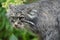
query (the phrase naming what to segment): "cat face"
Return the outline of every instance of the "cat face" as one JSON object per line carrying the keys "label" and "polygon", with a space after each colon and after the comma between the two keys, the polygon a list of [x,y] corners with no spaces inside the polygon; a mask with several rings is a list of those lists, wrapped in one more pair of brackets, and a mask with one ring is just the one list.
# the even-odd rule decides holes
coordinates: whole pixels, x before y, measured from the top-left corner
{"label": "cat face", "polygon": [[36,18],[37,16],[36,12],[37,14],[37,10],[33,9],[32,11],[32,7],[30,8],[29,6],[29,8],[24,5],[21,6],[17,5],[19,6],[11,5],[8,7],[10,8],[8,12],[7,13],[7,17],[8,17],[10,21],[13,26],[13,27],[24,28],[24,26],[28,24],[29,25],[35,25],[35,24],[32,20]]}

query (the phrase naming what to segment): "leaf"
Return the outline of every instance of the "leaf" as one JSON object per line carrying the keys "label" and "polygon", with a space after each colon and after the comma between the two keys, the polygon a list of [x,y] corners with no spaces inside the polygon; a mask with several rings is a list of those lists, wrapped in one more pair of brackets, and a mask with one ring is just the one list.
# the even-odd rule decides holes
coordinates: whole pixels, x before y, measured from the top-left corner
{"label": "leaf", "polygon": [[1,38],[0,40],[2,40]]}
{"label": "leaf", "polygon": [[1,3],[7,1],[5,0],[0,0]]}
{"label": "leaf", "polygon": [[18,38],[13,34],[12,34],[9,39],[10,40],[18,40]]}
{"label": "leaf", "polygon": [[0,32],[5,26],[5,18],[6,20],[5,15],[5,9],[1,7],[0,8]]}
{"label": "leaf", "polygon": [[2,7],[6,8],[7,11],[8,9],[10,4],[17,5],[23,4],[23,1],[21,0],[5,0],[7,1],[2,3]]}
{"label": "leaf", "polygon": [[33,38],[35,39],[31,39],[34,40],[38,40],[38,38]]}

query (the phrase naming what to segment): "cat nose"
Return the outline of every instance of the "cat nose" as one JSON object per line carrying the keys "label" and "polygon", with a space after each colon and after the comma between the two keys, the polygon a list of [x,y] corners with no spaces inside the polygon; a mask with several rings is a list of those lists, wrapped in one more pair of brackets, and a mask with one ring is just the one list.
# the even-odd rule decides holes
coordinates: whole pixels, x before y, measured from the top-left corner
{"label": "cat nose", "polygon": [[15,25],[16,28],[18,25],[16,21],[14,25]]}
{"label": "cat nose", "polygon": [[19,26],[15,24],[15,27]]}

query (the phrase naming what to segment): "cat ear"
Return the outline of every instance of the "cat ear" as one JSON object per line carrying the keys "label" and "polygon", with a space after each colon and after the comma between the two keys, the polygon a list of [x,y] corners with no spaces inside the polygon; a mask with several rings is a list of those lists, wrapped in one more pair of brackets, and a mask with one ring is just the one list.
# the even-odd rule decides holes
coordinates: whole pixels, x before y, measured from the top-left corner
{"label": "cat ear", "polygon": [[10,4],[9,7],[11,9],[15,8],[15,5]]}
{"label": "cat ear", "polygon": [[16,12],[16,6],[11,4],[10,3],[9,8],[10,10],[14,12]]}

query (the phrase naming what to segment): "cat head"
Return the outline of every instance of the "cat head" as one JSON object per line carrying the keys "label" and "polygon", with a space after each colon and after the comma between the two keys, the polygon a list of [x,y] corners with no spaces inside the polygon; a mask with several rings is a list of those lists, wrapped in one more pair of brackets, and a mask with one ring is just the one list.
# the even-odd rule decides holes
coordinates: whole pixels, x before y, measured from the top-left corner
{"label": "cat head", "polygon": [[33,25],[31,26],[35,26],[35,25],[34,21],[35,23],[34,19],[35,21],[37,16],[37,10],[33,7],[35,6],[27,5],[9,5],[9,9],[7,13],[7,17],[9,18],[10,22],[14,27],[23,28],[28,24],[28,26]]}

